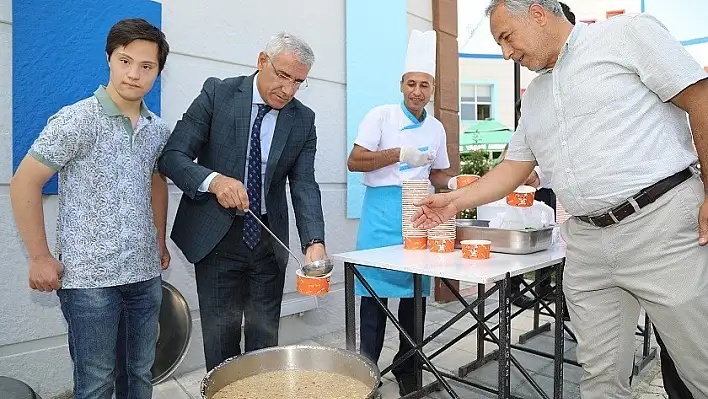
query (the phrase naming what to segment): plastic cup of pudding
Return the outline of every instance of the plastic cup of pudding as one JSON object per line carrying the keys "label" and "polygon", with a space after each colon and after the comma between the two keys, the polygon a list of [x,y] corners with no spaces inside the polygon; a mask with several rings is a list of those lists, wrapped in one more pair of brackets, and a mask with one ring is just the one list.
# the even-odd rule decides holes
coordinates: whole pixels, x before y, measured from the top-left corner
{"label": "plastic cup of pudding", "polygon": [[323,276],[312,277],[312,276],[305,276],[301,269],[296,269],[296,288],[299,293],[310,296],[319,296],[329,293],[330,285],[331,272]]}
{"label": "plastic cup of pudding", "polygon": [[474,259],[478,260],[483,259],[489,259],[491,250],[491,241],[487,240],[462,240],[461,243],[462,255],[464,259]]}
{"label": "plastic cup of pudding", "polygon": [[507,204],[511,206],[518,207],[531,207],[533,204],[536,191],[536,188],[526,185],[519,186],[515,191],[507,195],[506,200]]}
{"label": "plastic cup of pudding", "polygon": [[459,175],[456,177],[457,189],[458,189],[471,184],[477,181],[480,177],[476,175]]}
{"label": "plastic cup of pudding", "polygon": [[427,249],[427,239],[426,235],[421,237],[404,237],[404,249],[411,250],[422,250]]}
{"label": "plastic cup of pudding", "polygon": [[448,253],[454,251],[454,239],[440,239],[428,238],[428,247],[431,252],[442,253]]}

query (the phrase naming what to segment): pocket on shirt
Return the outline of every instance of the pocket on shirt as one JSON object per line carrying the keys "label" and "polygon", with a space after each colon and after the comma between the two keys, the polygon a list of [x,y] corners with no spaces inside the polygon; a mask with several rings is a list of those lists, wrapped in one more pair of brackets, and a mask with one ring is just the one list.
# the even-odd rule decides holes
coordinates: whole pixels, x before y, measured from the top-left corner
{"label": "pocket on shirt", "polygon": [[598,82],[594,79],[591,84],[586,82],[577,85],[572,88],[566,97],[569,100],[563,104],[567,115],[572,118],[596,114],[609,107],[613,107],[621,94],[607,82]]}

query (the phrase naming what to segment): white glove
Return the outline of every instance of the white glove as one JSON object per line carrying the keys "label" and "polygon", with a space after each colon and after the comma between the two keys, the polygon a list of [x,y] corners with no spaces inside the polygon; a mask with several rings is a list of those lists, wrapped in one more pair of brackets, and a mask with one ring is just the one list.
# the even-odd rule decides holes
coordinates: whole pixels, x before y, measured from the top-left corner
{"label": "white glove", "polygon": [[455,176],[451,178],[450,179],[447,185],[450,190],[456,190],[457,188],[457,177],[459,176]]}
{"label": "white glove", "polygon": [[407,164],[413,167],[418,167],[429,164],[433,162],[435,158],[435,151],[431,150],[421,151],[415,148],[411,147],[404,147],[400,149],[400,154],[399,161]]}

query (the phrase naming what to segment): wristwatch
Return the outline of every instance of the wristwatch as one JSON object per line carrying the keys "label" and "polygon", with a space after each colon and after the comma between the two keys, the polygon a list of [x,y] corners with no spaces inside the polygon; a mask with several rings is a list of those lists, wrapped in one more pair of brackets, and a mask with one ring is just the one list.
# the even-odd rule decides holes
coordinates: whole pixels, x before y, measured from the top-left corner
{"label": "wristwatch", "polygon": [[313,239],[303,246],[303,252],[304,252],[311,246],[315,244],[323,244],[324,246],[324,240],[320,239]]}

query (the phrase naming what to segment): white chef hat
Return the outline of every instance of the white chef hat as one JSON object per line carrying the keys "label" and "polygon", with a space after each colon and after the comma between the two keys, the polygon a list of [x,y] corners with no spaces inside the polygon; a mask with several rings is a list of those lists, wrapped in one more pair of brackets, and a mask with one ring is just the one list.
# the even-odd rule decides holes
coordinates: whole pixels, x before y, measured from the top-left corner
{"label": "white chef hat", "polygon": [[411,72],[421,72],[430,74],[433,77],[435,77],[436,67],[436,31],[432,30],[424,32],[417,30],[412,30],[408,44],[404,70],[403,74]]}

